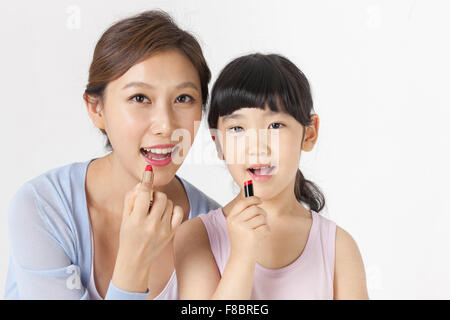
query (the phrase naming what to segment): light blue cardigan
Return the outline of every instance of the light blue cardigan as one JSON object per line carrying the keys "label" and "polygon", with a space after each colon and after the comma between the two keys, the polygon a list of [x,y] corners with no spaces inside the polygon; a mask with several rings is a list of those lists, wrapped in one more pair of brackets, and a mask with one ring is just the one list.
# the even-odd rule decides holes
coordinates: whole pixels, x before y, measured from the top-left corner
{"label": "light blue cardigan", "polygon": [[[50,170],[43,174],[23,184],[13,197],[8,208],[8,224],[10,248],[10,261],[6,284],[5,299],[90,299],[87,288],[90,280],[92,257],[90,221],[87,208],[85,188],[85,179],[88,164],[95,159],[84,162],[78,162]],[[219,204],[207,196],[190,183],[180,177],[176,176],[183,184],[187,194],[190,206],[190,218],[217,208]],[[137,293],[124,291],[116,287],[110,282],[105,299],[146,299],[148,293]]]}

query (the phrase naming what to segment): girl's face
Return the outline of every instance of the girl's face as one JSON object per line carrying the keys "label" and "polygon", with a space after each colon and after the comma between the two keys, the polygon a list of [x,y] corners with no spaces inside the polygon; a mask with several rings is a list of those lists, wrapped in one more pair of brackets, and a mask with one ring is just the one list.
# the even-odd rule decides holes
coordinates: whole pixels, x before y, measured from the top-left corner
{"label": "girl's face", "polygon": [[[197,71],[188,58],[177,50],[169,50],[154,54],[131,67],[125,74],[108,84],[104,94],[102,116],[102,123],[114,150],[115,158],[128,172],[139,180],[144,168],[148,164],[152,164],[155,175],[154,182],[155,187],[168,184],[173,178],[191,146],[198,127],[195,122],[201,120],[202,111],[201,88],[200,79]],[[153,148],[147,155],[144,149]]]}
{"label": "girl's face", "polygon": [[[284,190],[295,178],[299,163],[302,146],[302,140],[304,128],[296,119],[286,113],[272,111],[268,108],[263,110],[258,108],[241,108],[227,116],[219,117],[218,129],[220,136],[222,152],[228,168],[233,178],[242,189],[245,181],[253,179],[254,191],[255,195],[264,199],[271,199]],[[262,165],[263,169],[256,169]]]}

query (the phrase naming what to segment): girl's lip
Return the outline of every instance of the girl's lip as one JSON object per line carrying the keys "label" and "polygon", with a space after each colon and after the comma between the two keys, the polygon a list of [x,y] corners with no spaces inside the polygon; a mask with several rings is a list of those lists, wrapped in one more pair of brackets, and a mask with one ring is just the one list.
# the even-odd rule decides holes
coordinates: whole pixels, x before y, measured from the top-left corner
{"label": "girl's lip", "polygon": [[172,154],[178,149],[178,145],[173,151],[171,155],[170,155],[165,159],[161,160],[155,159],[151,159],[147,157],[141,152],[141,154],[144,158],[147,163],[153,166],[161,167],[164,166],[168,165],[172,160]]}
{"label": "girl's lip", "polygon": [[260,181],[265,181],[269,180],[272,176],[273,175],[258,175],[254,174],[251,170],[247,170],[247,171],[251,176],[253,180]]}

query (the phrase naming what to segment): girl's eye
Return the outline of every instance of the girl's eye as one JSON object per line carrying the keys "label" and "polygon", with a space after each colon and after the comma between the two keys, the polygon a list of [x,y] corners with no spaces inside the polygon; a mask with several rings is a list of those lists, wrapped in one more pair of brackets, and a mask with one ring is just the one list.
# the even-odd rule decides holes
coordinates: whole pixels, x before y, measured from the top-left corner
{"label": "girl's eye", "polygon": [[279,129],[285,125],[281,123],[272,123],[269,127],[269,128],[274,129]]}
{"label": "girl's eye", "polygon": [[176,98],[176,102],[183,103],[191,103],[195,101],[194,98],[189,95],[185,94],[181,95]]}
{"label": "girl's eye", "polygon": [[150,102],[148,98],[145,95],[141,94],[137,94],[133,96],[129,99],[131,100],[138,103],[146,103]]}
{"label": "girl's eye", "polygon": [[243,128],[239,126],[235,126],[228,129],[228,130],[232,132],[233,133],[238,133],[243,131]]}

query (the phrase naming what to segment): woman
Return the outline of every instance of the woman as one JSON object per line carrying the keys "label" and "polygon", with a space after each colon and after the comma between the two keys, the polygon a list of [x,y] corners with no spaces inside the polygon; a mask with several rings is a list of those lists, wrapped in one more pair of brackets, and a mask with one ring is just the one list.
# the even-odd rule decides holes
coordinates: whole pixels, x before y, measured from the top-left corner
{"label": "woman", "polygon": [[[158,11],[148,11],[115,23],[102,36],[96,46],[84,96],[88,113],[95,126],[106,136],[109,155],[82,163],[74,163],[51,170],[25,183],[14,196],[8,209],[8,218],[11,256],[6,289],[6,299],[177,299],[177,281],[174,269],[172,239],[176,228],[181,222],[220,206],[188,182],[176,176],[176,172],[188,152],[195,134],[195,122],[200,120],[207,100],[210,72],[198,43],[192,35],[178,28],[166,13]],[[153,185],[146,182],[136,186],[148,164],[153,168]]]}

